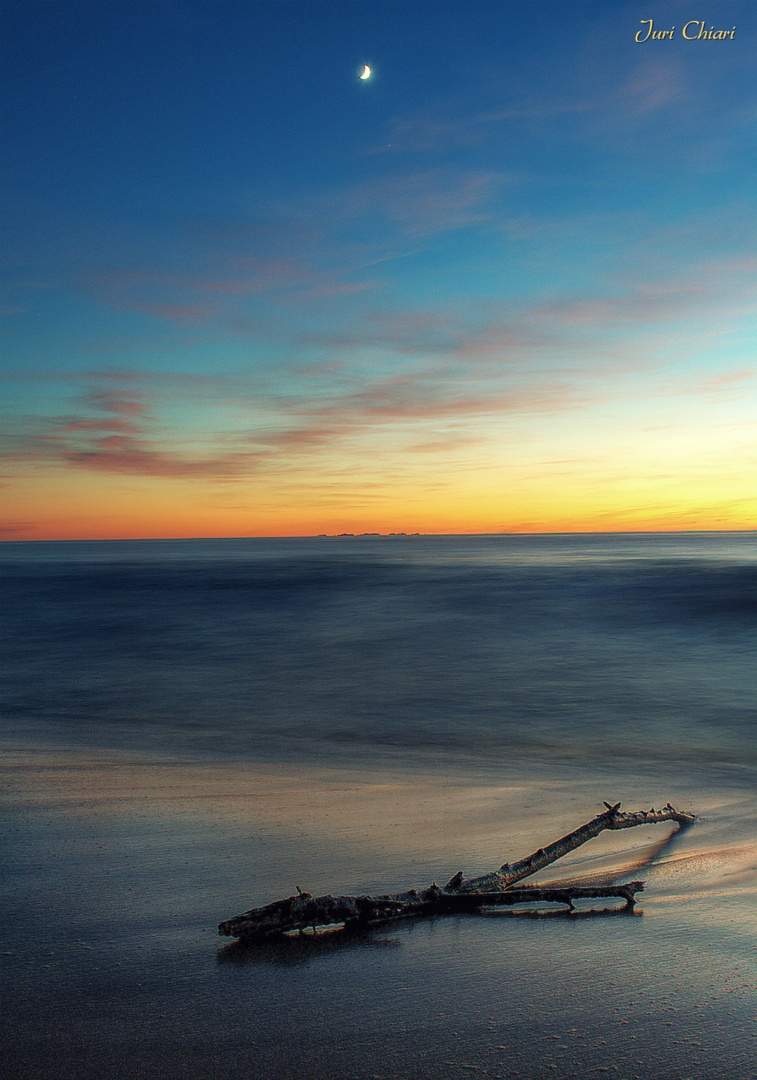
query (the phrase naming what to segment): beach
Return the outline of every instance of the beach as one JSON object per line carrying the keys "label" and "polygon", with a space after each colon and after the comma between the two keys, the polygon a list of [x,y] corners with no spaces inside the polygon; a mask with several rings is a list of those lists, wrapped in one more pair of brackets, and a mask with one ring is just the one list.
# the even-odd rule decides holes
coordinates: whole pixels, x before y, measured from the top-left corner
{"label": "beach", "polygon": [[[754,147],[756,3],[375,2],[352,0],[0,0],[0,281],[0,490],[0,1080],[757,1080],[757,569]],[[258,937],[243,931],[278,901],[288,925]],[[570,834],[589,835],[603,816],[601,833],[552,860]]]}
{"label": "beach", "polygon": [[[757,1074],[755,932],[757,872],[749,653],[755,632],[748,575],[743,545],[730,561],[705,546],[685,555],[634,547],[621,636],[606,635],[605,727],[593,716],[589,673],[577,665],[579,610],[586,656],[594,655],[596,612],[585,599],[589,583],[619,609],[619,560],[591,555],[589,567],[540,548],[481,548],[457,546],[364,551],[356,568],[353,548],[288,550],[251,548],[166,556],[98,548],[99,555],[5,553],[19,596],[5,611],[15,673],[6,690],[2,766],[4,943],[4,1077],[120,1077],[517,1078],[608,1076],[658,1080],[748,1080]],[[632,914],[615,901],[584,901],[576,912],[515,910],[402,921],[351,938],[337,932],[244,946],[216,934],[220,920],[295,892],[369,894],[446,882],[458,869],[473,877],[541,847],[600,813],[604,799],[633,811],[670,803],[699,817],[681,833],[668,823],[602,835],[533,879],[584,878],[647,881]],[[699,580],[695,623],[669,615],[675,605],[649,583]],[[470,676],[491,666],[498,634],[506,657],[510,718],[494,716],[502,685]],[[696,662],[701,709],[672,707],[667,696]],[[491,596],[495,578],[511,598],[505,622]],[[656,679],[638,666],[665,639]],[[232,634],[247,644],[236,668],[224,646]],[[549,692],[554,706],[541,723],[529,709]],[[640,685],[647,688],[648,704],[635,729],[626,714],[639,707]],[[299,693],[301,707],[289,727],[275,727]],[[252,638],[268,648],[257,669],[250,660]],[[366,692],[386,726],[372,729]],[[472,609],[480,624],[475,641],[469,634]],[[329,654],[340,664],[317,673]],[[208,710],[210,690],[223,708]]]}

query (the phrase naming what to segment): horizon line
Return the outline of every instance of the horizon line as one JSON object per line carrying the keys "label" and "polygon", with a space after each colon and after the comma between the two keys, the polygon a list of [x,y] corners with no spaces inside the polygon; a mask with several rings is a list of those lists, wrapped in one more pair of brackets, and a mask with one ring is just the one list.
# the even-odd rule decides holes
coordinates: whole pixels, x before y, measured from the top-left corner
{"label": "horizon line", "polygon": [[16,539],[8,536],[0,537],[0,544],[73,543],[118,543],[172,541],[177,542],[241,540],[392,539],[443,538],[569,536],[632,536],[647,535],[658,536],[673,535],[738,534],[757,533],[757,527],[722,529],[713,528],[669,529],[548,530],[536,531],[458,532],[408,532],[398,531],[383,533],[373,531],[360,533],[344,532],[338,533],[253,535],[249,534],[220,535],[109,537],[88,536],[63,538],[57,537]]}

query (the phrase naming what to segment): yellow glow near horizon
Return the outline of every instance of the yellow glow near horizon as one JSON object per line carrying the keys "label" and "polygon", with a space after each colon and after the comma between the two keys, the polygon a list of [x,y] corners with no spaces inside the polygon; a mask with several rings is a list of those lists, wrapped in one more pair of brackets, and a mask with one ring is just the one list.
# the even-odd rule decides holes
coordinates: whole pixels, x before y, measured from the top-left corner
{"label": "yellow glow near horizon", "polygon": [[[5,540],[222,536],[304,536],[325,533],[399,532],[436,534],[757,529],[757,500],[754,493],[753,427],[745,401],[719,411],[716,402],[682,398],[678,416],[666,415],[667,401],[647,403],[644,414],[628,410],[625,403],[551,412],[545,418],[515,412],[458,418],[368,418],[363,424],[332,421],[336,435],[328,438],[296,431],[269,444],[261,437],[262,452],[232,454],[221,437],[189,442],[190,421],[185,417],[171,429],[178,438],[152,446],[146,431],[136,453],[129,441],[105,440],[100,455],[40,465],[20,463],[15,477],[7,477],[4,494]],[[218,413],[220,431],[226,414]]]}
{"label": "yellow glow near horizon", "polygon": [[211,536],[304,536],[325,533],[399,532],[435,534],[709,530],[757,529],[757,502],[743,497],[744,477],[723,478],[715,469],[706,483],[700,477],[621,475],[616,467],[573,472],[557,463],[537,476],[530,470],[501,470],[431,482],[423,474],[392,483],[371,482],[363,474],[332,488],[328,482],[310,485],[306,476],[229,483],[222,485],[202,480],[179,484],[168,479],[94,475],[79,472],[52,478],[33,477],[18,490],[9,510],[18,524],[4,539],[98,539]]}

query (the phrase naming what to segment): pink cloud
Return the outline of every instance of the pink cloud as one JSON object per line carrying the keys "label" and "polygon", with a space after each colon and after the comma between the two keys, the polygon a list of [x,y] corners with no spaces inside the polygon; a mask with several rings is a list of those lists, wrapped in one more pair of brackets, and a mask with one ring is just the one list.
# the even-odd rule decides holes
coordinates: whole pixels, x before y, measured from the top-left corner
{"label": "pink cloud", "polygon": [[479,446],[486,440],[482,437],[478,437],[456,431],[447,431],[441,437],[413,443],[405,447],[405,452],[413,454],[422,454],[437,455],[471,446]]}
{"label": "pink cloud", "polygon": [[451,378],[440,380],[436,371],[422,372],[391,377],[374,383],[360,390],[341,395],[328,402],[303,403],[294,407],[294,414],[299,417],[306,431],[311,424],[321,424],[326,418],[338,423],[340,433],[363,431],[372,425],[380,425],[388,422],[423,421],[434,422],[520,412],[555,412],[606,399],[606,395],[592,394],[580,390],[567,380],[501,387],[495,379],[470,388],[462,372],[458,380]]}
{"label": "pink cloud", "polygon": [[114,435],[93,441],[86,450],[60,451],[60,459],[68,464],[97,471],[179,479],[213,478],[217,480],[238,478],[253,471],[254,456],[250,454],[219,454],[203,459],[177,453],[171,453],[154,448],[144,441],[130,436]]}
{"label": "pink cloud", "polygon": [[[294,394],[271,397],[239,394],[230,384],[227,404],[249,408],[253,417],[266,417],[265,430],[205,432],[203,438],[210,448],[206,453],[184,445],[172,445],[173,434],[159,427],[140,394],[98,389],[82,394],[81,401],[97,412],[37,422],[6,456],[8,462],[42,467],[55,463],[92,471],[181,480],[204,479],[231,481],[263,471],[282,472],[315,452],[351,442],[388,425],[414,431],[417,452],[432,452],[434,443],[447,448],[475,438],[466,424],[474,418],[517,412],[551,413],[580,406],[591,398],[564,380],[534,385],[502,386],[496,378],[470,387],[463,371],[441,378],[435,368],[377,379],[363,386],[316,398]],[[428,438],[416,438],[425,427]]]}
{"label": "pink cloud", "polygon": [[695,284],[672,286],[668,285],[645,287],[636,292],[628,292],[624,295],[569,298],[533,306],[528,313],[528,318],[535,321],[543,321],[556,327],[573,326],[606,326],[638,321],[644,324],[657,320],[679,317],[701,297],[704,290]]}
{"label": "pink cloud", "polygon": [[746,396],[748,392],[751,392],[757,380],[757,369],[743,368],[735,371],[717,373],[702,377],[691,392],[696,393],[703,393],[715,397],[726,397],[733,399]]}
{"label": "pink cloud", "polygon": [[[616,399],[629,388],[620,377],[681,360],[686,352],[701,346],[707,333],[724,334],[723,313],[748,312],[751,257],[688,266],[687,272],[654,281],[606,278],[607,294],[587,292],[504,306],[493,301],[415,310],[360,310],[339,332],[301,337],[302,357],[270,376],[265,368],[246,374],[91,371],[91,387],[79,396],[73,414],[27,422],[27,433],[18,438],[6,460],[42,467],[49,463],[144,476],[232,480],[264,470],[280,474],[324,449],[370,445],[371,432],[393,430],[404,440],[413,435],[418,452],[433,453],[471,436],[478,419],[528,414],[550,416]],[[153,410],[174,397],[209,399],[216,429],[188,432],[162,426]],[[703,377],[695,392],[736,395],[745,393],[753,376],[746,367]],[[298,288],[350,284],[282,261],[275,264],[281,280],[298,281]],[[406,213],[414,199],[434,195],[435,173],[413,186],[384,190],[384,211],[395,197]],[[222,289],[217,278],[193,282],[197,292],[234,297],[233,280],[241,286],[251,266],[240,261]],[[681,381],[671,388],[647,383],[638,391],[648,397],[677,394]],[[248,410],[251,430],[239,433],[239,417]],[[368,368],[362,348],[376,355],[380,367]],[[322,358],[310,364],[315,343]],[[189,440],[204,439],[199,451]],[[234,418],[227,429],[224,409]],[[366,187],[351,214],[366,196]],[[717,309],[717,322],[707,315]]]}
{"label": "pink cloud", "polygon": [[283,430],[271,433],[269,437],[269,445],[281,449],[302,447],[307,448],[332,442],[339,434],[343,434],[346,429],[346,424],[334,423],[330,425],[318,425],[305,426],[291,430]]}
{"label": "pink cloud", "polygon": [[28,522],[0,522],[0,535],[13,535],[17,533],[27,533],[34,530],[34,523]]}
{"label": "pink cloud", "polygon": [[116,391],[88,392],[83,398],[85,403],[106,412],[122,416],[146,416],[146,409],[144,403],[132,396],[127,397]]}
{"label": "pink cloud", "polygon": [[145,422],[150,420],[150,413],[141,397],[117,390],[92,391],[82,394],[79,399],[88,410],[94,411],[96,415],[63,417],[50,422],[50,429],[59,435],[72,435],[78,433],[105,433],[127,435],[142,432]]}
{"label": "pink cloud", "polygon": [[92,432],[96,433],[109,432],[116,432],[124,434],[130,433],[138,429],[134,422],[108,417],[101,418],[91,418],[72,419],[61,424],[58,430],[61,434],[66,434],[78,432]]}
{"label": "pink cloud", "polygon": [[[376,281],[350,279],[359,272],[362,264],[370,265],[361,252],[344,250],[329,251],[325,246],[320,252],[275,258],[230,258],[225,255],[207,256],[212,267],[206,275],[186,274],[142,268],[91,275],[86,282],[103,300],[114,307],[147,314],[163,320],[189,325],[221,321],[229,325],[240,325],[241,304],[247,298],[274,294],[284,299],[291,298],[319,299],[357,293],[376,287]],[[336,268],[324,264],[335,261]]]}

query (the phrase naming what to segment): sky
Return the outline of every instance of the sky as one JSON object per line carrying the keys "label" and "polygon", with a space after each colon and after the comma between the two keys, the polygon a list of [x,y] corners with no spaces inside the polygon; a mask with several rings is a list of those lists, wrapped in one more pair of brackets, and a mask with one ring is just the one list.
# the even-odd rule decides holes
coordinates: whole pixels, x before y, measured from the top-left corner
{"label": "sky", "polygon": [[756,199],[757,7],[746,2],[586,2],[287,0],[2,0],[2,235],[0,315],[0,537],[11,539],[309,535],[348,532],[473,533],[757,529]]}

